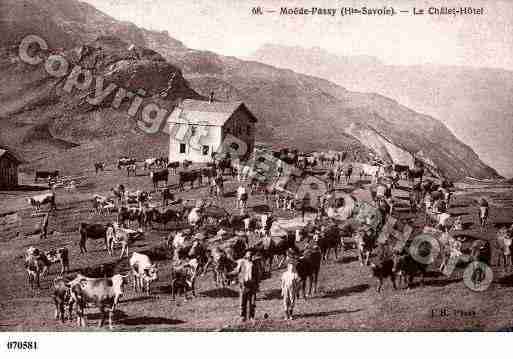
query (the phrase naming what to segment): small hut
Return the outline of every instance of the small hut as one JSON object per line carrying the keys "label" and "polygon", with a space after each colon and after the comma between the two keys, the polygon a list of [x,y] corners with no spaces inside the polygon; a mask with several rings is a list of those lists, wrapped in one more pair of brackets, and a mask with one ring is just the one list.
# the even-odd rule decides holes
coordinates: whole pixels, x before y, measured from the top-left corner
{"label": "small hut", "polygon": [[5,188],[16,187],[18,184],[18,166],[23,162],[21,158],[11,150],[4,147],[0,147],[0,188]]}

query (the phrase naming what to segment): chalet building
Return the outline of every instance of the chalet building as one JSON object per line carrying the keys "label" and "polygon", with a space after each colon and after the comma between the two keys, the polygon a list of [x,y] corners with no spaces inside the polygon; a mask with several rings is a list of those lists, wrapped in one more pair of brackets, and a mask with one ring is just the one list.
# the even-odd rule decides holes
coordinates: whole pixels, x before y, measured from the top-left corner
{"label": "chalet building", "polygon": [[12,151],[4,147],[0,147],[0,188],[5,188],[14,187],[18,185],[18,167],[22,162],[21,158]]}
{"label": "chalet building", "polygon": [[242,102],[222,102],[213,100],[213,93],[208,101],[202,101],[187,99],[181,102],[170,115],[167,121],[170,136],[169,149],[169,161],[181,161],[188,160],[194,162],[207,162],[212,160],[212,153],[220,151],[220,146],[230,134],[247,145],[246,158],[253,152],[255,141],[255,126],[257,119]]}

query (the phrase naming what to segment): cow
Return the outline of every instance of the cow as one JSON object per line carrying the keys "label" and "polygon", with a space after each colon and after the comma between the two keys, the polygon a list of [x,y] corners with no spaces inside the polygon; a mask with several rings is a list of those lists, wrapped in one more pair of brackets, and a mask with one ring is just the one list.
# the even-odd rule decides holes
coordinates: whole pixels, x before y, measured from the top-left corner
{"label": "cow", "polygon": [[216,246],[210,250],[209,258],[203,269],[202,275],[205,275],[208,268],[211,263],[213,266],[214,282],[216,286],[220,285],[224,288],[229,282],[228,274],[236,267],[236,263],[233,259],[229,258],[225,251],[221,247]]}
{"label": "cow", "polygon": [[376,244],[376,238],[373,233],[372,229],[371,229],[366,226],[362,226],[355,231],[353,235],[354,240],[356,244],[358,255],[359,260],[361,266],[368,265],[370,255]]}
{"label": "cow", "polygon": [[165,227],[170,221],[177,222],[182,221],[182,214],[172,209],[167,209],[161,210],[157,208],[151,208],[148,213],[148,220],[151,226],[154,223],[158,223]]}
{"label": "cow", "polygon": [[103,162],[95,162],[94,165],[96,175],[99,171],[103,171],[102,172],[105,170],[105,163]]}
{"label": "cow", "polygon": [[419,178],[419,182],[422,182],[422,180],[424,173],[424,168],[422,167],[416,167],[408,169],[407,174],[409,180],[413,183],[415,179]]}
{"label": "cow", "polygon": [[114,224],[108,226],[106,233],[106,244],[109,255],[113,256],[114,246],[116,244],[121,245],[120,257],[121,259],[125,253],[128,258],[128,246],[130,242],[134,241],[142,236],[143,234],[141,230],[136,231],[129,229],[122,228],[116,223],[112,223]]}
{"label": "cow", "polygon": [[135,163],[126,166],[127,173],[127,177],[129,177],[131,173],[132,173],[134,177],[137,176],[137,167]]}
{"label": "cow", "polygon": [[338,259],[338,253],[341,246],[340,234],[337,225],[332,225],[325,229],[323,228],[320,235],[317,243],[320,249],[322,259],[326,261],[328,260],[330,251],[333,249],[335,254],[335,258]]}
{"label": "cow", "polygon": [[314,293],[316,293],[317,289],[318,276],[319,274],[322,257],[320,249],[316,246],[310,246],[312,247],[305,248],[298,260],[296,268],[300,279],[300,287],[303,292],[303,297],[306,301],[306,284],[307,278],[309,281],[309,287],[308,296],[312,295],[312,288]]}
{"label": "cow", "polygon": [[218,161],[217,166],[223,176],[225,174],[225,170],[228,170],[230,176],[231,175],[233,178],[235,175],[235,170],[230,159],[226,158]]}
{"label": "cow", "polygon": [[282,259],[277,267],[281,267],[286,258],[288,250],[292,250],[294,252],[298,252],[299,250],[296,245],[294,236],[286,235],[288,236],[278,238],[276,241],[269,237],[265,238],[252,247],[251,250],[262,258],[263,262],[263,268],[265,272],[265,261],[268,261],[269,269],[271,273],[272,269],[273,260],[275,256],[282,256]]}
{"label": "cow", "polygon": [[144,169],[150,169],[155,166],[156,166],[158,162],[157,163],[157,158],[149,158],[144,160]]}
{"label": "cow", "polygon": [[54,263],[59,263],[61,267],[60,275],[64,275],[64,272],[69,271],[69,252],[67,248],[65,247],[62,247],[58,248],[47,251],[44,253],[49,263],[53,264]]}
{"label": "cow", "polygon": [[119,159],[118,160],[117,166],[118,170],[122,168],[127,166],[136,164],[136,160],[135,158],[123,157]]}
{"label": "cow", "polygon": [[40,211],[40,209],[41,205],[48,204],[50,205],[50,210],[57,210],[57,208],[55,198],[55,193],[51,192],[52,193],[47,193],[38,195],[28,198],[27,197],[27,202],[38,211]]}
{"label": "cow", "polygon": [[54,278],[53,285],[52,297],[55,307],[55,319],[64,322],[65,320],[65,311],[66,303],[68,306],[68,316],[71,321],[72,317],[72,305],[70,293],[70,288],[67,282],[61,277]]}
{"label": "cow", "polygon": [[106,197],[95,194],[92,201],[93,203],[93,212],[100,215],[109,214],[115,209],[115,207],[114,202],[108,200]]}
{"label": "cow", "polygon": [[27,251],[25,259],[25,267],[27,274],[28,282],[32,290],[36,287],[40,289],[40,278],[45,276],[51,263],[48,260],[44,254],[36,248],[30,247]]}
{"label": "cow", "polygon": [[180,163],[181,162],[175,161],[167,164],[167,169],[172,171],[173,174],[176,174],[176,171],[178,167],[179,169]]}
{"label": "cow", "polygon": [[153,185],[155,190],[157,190],[160,181],[161,182],[165,182],[167,187],[169,172],[166,168],[162,170],[158,171],[151,171],[150,173],[150,177],[152,180]]}
{"label": "cow", "polygon": [[79,224],[78,230],[80,235],[79,248],[80,246],[80,253],[82,254],[87,252],[86,246],[86,242],[88,238],[97,239],[103,239],[106,247],[107,247],[107,240],[106,236],[107,230],[107,225],[101,224],[95,224],[97,223],[91,224],[83,222]]}
{"label": "cow", "polygon": [[135,292],[146,289],[146,293],[149,297],[150,293],[150,284],[154,281],[158,280],[158,271],[156,265],[152,263],[150,259],[147,255],[135,252],[134,252],[129,260],[129,264],[132,271],[133,279],[133,288]]}
{"label": "cow", "polygon": [[[421,285],[423,285],[427,270],[427,264],[421,262],[414,259],[409,252],[406,252],[401,254],[394,254],[393,259],[393,271],[397,276],[399,283],[403,280],[406,284],[406,286],[409,290],[412,283],[416,276],[421,275]],[[421,251],[424,249],[420,248],[418,249]]]}
{"label": "cow", "polygon": [[48,179],[55,178],[59,176],[59,171],[55,170],[56,171],[36,171],[35,174],[35,182],[38,182],[39,179]]}
{"label": "cow", "polygon": [[184,186],[186,182],[189,182],[192,190],[194,187],[194,182],[197,180],[201,181],[201,175],[200,171],[194,170],[190,171],[183,171],[179,172],[179,181],[178,186],[181,191],[184,191]]}
{"label": "cow", "polygon": [[86,327],[85,309],[88,303],[95,304],[99,309],[102,316],[98,324],[101,328],[106,318],[106,306],[108,311],[109,328],[113,330],[113,315],[120,298],[123,294],[125,284],[127,275],[117,274],[108,278],[89,278],[82,275],[78,274],[76,278],[69,283],[71,299],[71,305],[76,304],[77,323],[80,326]]}
{"label": "cow", "polygon": [[378,282],[378,286],[376,288],[377,292],[380,292],[383,286],[384,278],[390,278],[394,289],[397,289],[396,282],[396,270],[394,267],[394,260],[391,258],[389,258],[384,260],[379,263],[372,263],[370,264],[372,275],[373,277],[377,278]]}
{"label": "cow", "polygon": [[375,178],[379,172],[380,167],[378,166],[374,166],[366,164],[362,164],[361,167],[362,170],[364,174],[373,178]]}
{"label": "cow", "polygon": [[141,206],[136,207],[132,206],[126,207],[128,206],[121,206],[119,210],[117,218],[117,222],[123,227],[125,227],[127,220],[129,225],[133,222],[137,222],[139,228],[143,227],[150,223],[149,218],[149,210]]}
{"label": "cow", "polygon": [[176,294],[180,292],[184,294],[184,299],[187,300],[187,293],[191,291],[194,298],[195,296],[195,283],[198,270],[199,263],[197,259],[192,259],[182,264],[172,267],[171,278],[171,285],[172,299],[175,300]]}
{"label": "cow", "polygon": [[192,164],[192,162],[188,160],[184,160],[182,164],[183,167],[186,171]]}

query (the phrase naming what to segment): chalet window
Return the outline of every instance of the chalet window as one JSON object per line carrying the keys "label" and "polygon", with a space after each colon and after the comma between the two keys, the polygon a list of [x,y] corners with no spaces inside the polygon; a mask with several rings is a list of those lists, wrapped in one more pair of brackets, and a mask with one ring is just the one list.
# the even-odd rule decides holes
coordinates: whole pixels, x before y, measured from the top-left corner
{"label": "chalet window", "polygon": [[203,145],[202,148],[202,155],[208,155],[209,151],[209,146]]}
{"label": "chalet window", "polygon": [[182,154],[186,153],[186,144],[184,143],[180,143],[179,146],[179,153]]}
{"label": "chalet window", "polygon": [[230,134],[231,132],[229,128],[226,128],[225,132],[227,133],[225,134]]}
{"label": "chalet window", "polygon": [[247,135],[250,135],[251,131],[251,127],[249,124],[247,127]]}

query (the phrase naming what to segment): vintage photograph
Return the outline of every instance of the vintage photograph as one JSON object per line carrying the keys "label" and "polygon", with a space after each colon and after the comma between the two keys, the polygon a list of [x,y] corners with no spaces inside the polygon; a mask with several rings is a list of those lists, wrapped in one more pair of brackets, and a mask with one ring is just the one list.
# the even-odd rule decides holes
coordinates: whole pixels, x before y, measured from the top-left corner
{"label": "vintage photograph", "polygon": [[[313,331],[360,332],[511,332],[513,326],[513,1],[370,1],[300,0],[0,0],[0,332],[309,332]],[[9,350],[38,350],[38,342],[13,339],[1,344]]]}

